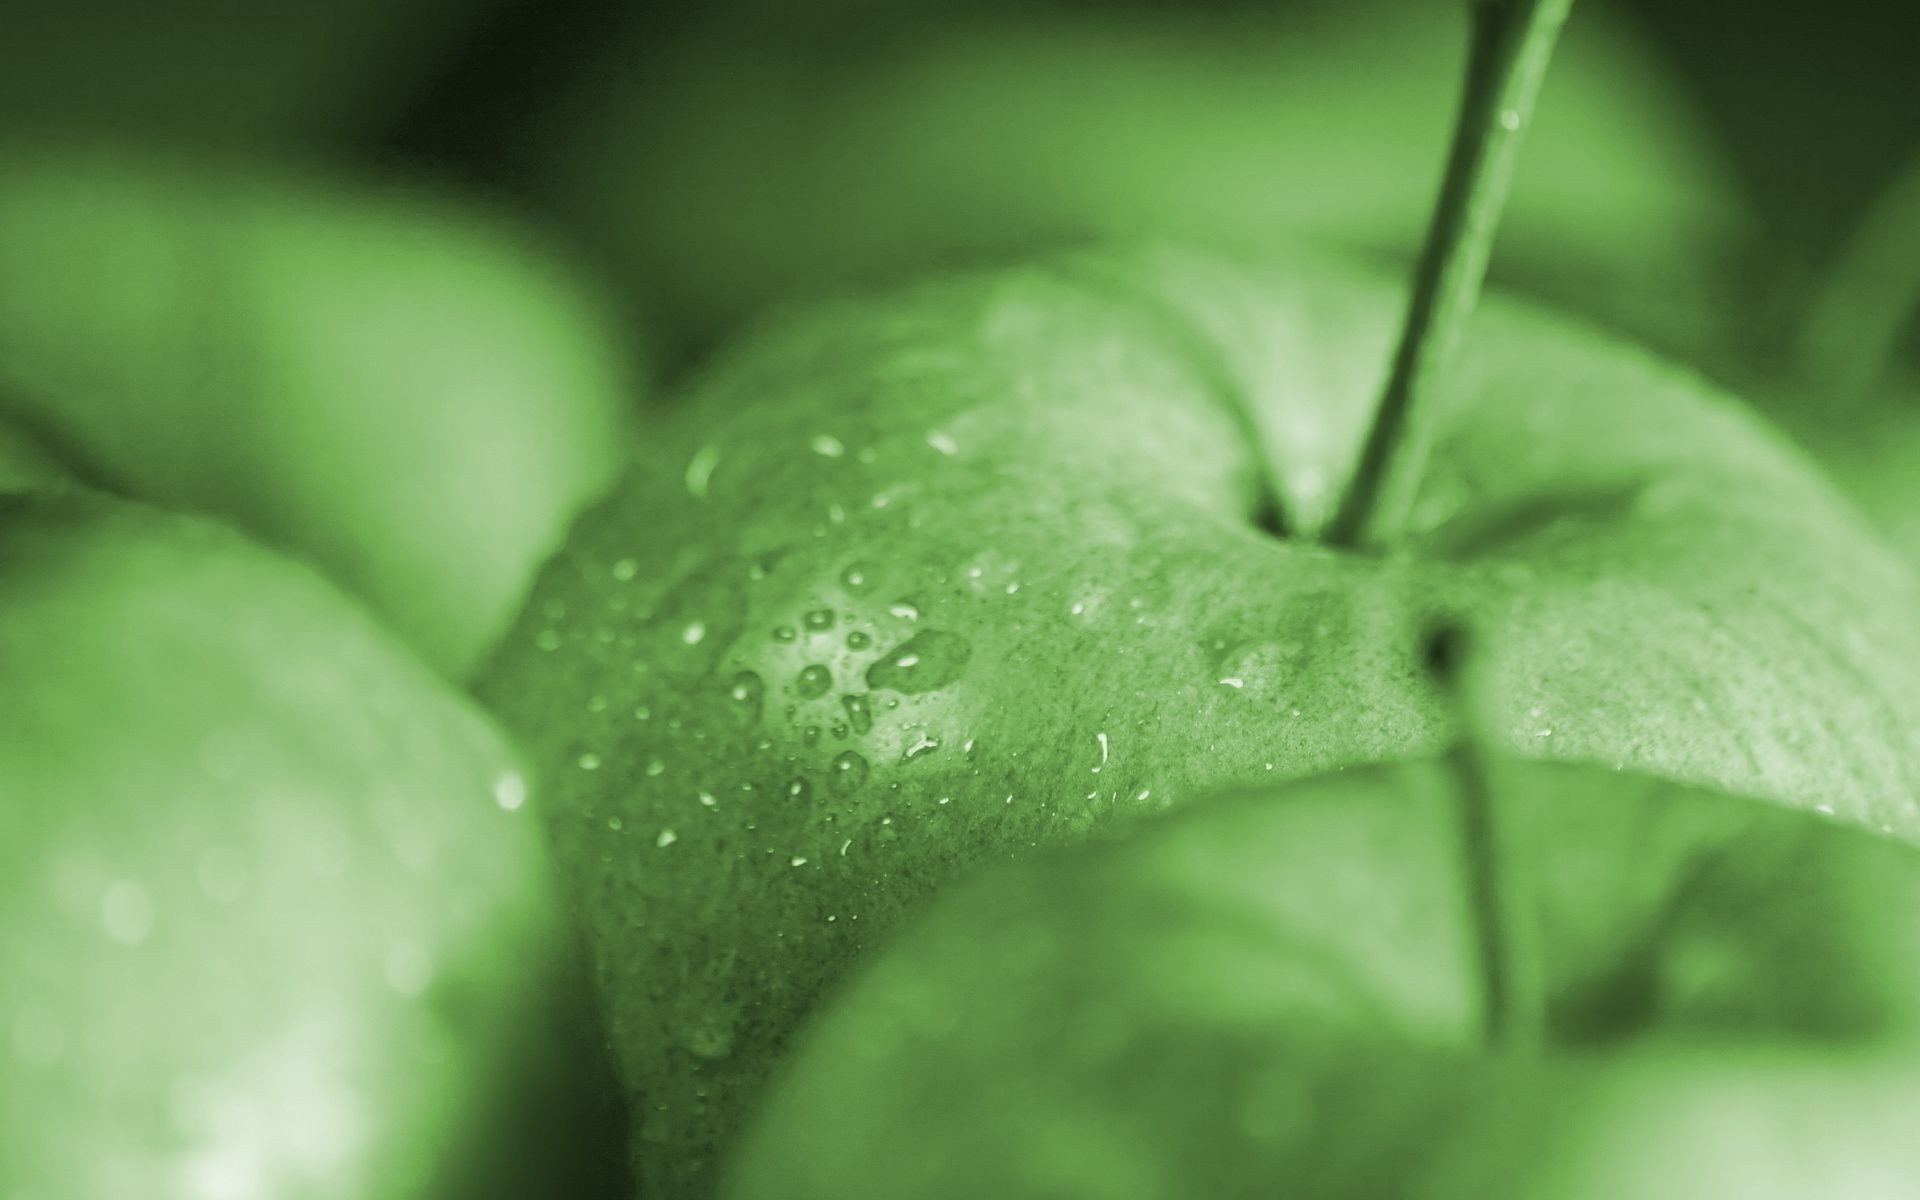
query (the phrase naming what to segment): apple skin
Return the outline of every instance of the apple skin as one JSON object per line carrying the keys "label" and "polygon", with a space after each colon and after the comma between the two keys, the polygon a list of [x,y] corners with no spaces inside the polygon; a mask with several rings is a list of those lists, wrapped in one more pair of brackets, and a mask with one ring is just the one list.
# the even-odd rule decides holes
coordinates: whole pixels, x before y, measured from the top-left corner
{"label": "apple skin", "polygon": [[533,814],[524,809],[525,775],[495,726],[317,576],[209,523],[72,490],[0,496],[0,1000],[0,1195],[58,1200],[194,1200],[246,1196],[418,1200],[459,1154],[514,1057],[541,1038],[569,943]]}
{"label": "apple skin", "polygon": [[[1376,2],[1143,11],[1116,5],[885,3],[780,6],[665,39],[656,19],[636,20],[561,102],[530,125],[523,176],[626,271],[672,331],[702,343],[774,303],[1084,238],[1166,237],[1232,245],[1270,243],[1276,233],[1330,239],[1377,254],[1412,255],[1438,178],[1465,46],[1466,14],[1458,5]],[[1495,276],[1677,349],[1718,341],[1742,297],[1729,294],[1727,267],[1757,231],[1723,154],[1629,23],[1604,5],[1576,6],[1546,85],[1503,226]]]}
{"label": "apple skin", "polygon": [[620,342],[585,283],[538,240],[463,203],[415,189],[364,187],[321,176],[130,152],[17,150],[0,159],[0,381],[6,407],[51,447],[119,491],[232,519],[264,541],[321,565],[446,673],[462,677],[509,622],[538,563],[556,546],[576,509],[612,483],[636,408],[638,357]]}
{"label": "apple skin", "polygon": [[[1495,762],[1489,770],[1512,878],[1506,897],[1537,940],[1543,1048],[1491,1048],[1450,764],[1431,761],[1373,767],[1201,802],[1108,845],[1074,847],[983,875],[948,894],[863,969],[801,1038],[736,1166],[730,1200],[1020,1198],[1138,1200],[1198,1196],[1421,1197],[1734,1196],[1737,1159],[1689,1154],[1717,1130],[1701,1113],[1765,1114],[1769,1101],[1825,1095],[1839,1106],[1826,1120],[1743,1128],[1757,1162],[1792,1160],[1802,1133],[1884,1108],[1887,1079],[1920,1080],[1920,854],[1911,846],[1779,807],[1580,764]],[[1844,1142],[1869,1156],[1852,1174],[1913,1160],[1902,1139]],[[1694,1186],[1592,1191],[1607,1174]]]}
{"label": "apple skin", "polygon": [[[1495,299],[1475,319],[1413,524],[1386,555],[1345,554],[1313,542],[1349,472],[1401,306],[1397,286],[1304,250],[1255,269],[1155,249],[952,279],[795,318],[745,345],[694,385],[660,444],[688,469],[637,473],[580,521],[477,686],[537,764],[560,871],[586,921],[636,1117],[643,1187],[697,1196],[795,1023],[871,940],[931,891],[972,869],[1227,786],[1433,752],[1441,716],[1414,654],[1416,631],[1445,611],[1485,634],[1495,742],[1525,756],[1596,761],[1803,807],[1909,839],[1920,834],[1920,601],[1912,576],[1791,449],[1733,402],[1640,353]],[[1294,534],[1276,538],[1258,519],[1277,502]]]}

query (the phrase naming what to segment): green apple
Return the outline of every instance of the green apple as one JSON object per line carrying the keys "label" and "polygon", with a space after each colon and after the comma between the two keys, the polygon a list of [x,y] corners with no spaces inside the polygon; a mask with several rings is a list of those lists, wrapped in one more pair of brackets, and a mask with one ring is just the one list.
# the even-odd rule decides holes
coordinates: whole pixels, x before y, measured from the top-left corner
{"label": "green apple", "polygon": [[491,723],[315,575],[209,523],[71,490],[0,496],[0,986],[0,1195],[38,1200],[247,1200],[272,1197],[419,1200],[460,1154],[521,1047],[540,1035],[567,943],[519,764]]}
{"label": "green apple", "polygon": [[1810,453],[1902,553],[1920,565],[1920,419],[1920,376],[1896,377],[1853,402],[1842,401],[1838,406],[1816,386],[1797,389],[1795,398],[1778,406],[1780,423],[1797,435]]}
{"label": "green apple", "polygon": [[68,481],[68,472],[45,447],[18,428],[0,420],[0,493],[56,486]]}
{"label": "green apple", "polygon": [[[1462,851],[1458,771],[1442,761],[1372,767],[1222,798],[1137,827],[1130,837],[986,874],[943,899],[867,967],[804,1036],[739,1158],[730,1193],[736,1200],[978,1197],[1132,1200],[1201,1196],[1494,1198],[1904,1194],[1839,1186],[1917,1161],[1885,1118],[1843,1146],[1866,1157],[1812,1177],[1779,1171],[1858,1114],[1920,1116],[1920,1094],[1888,1090],[1920,1082],[1920,851],[1807,813],[1587,765],[1496,760],[1483,763],[1507,861],[1504,921],[1527,930],[1534,963],[1487,967],[1488,926],[1477,917],[1476,870]],[[1494,983],[1533,974],[1527,1012],[1496,1006]],[[1808,1190],[1758,1191],[1754,1177],[1792,1179]],[[1819,1096],[1836,1106],[1820,1118],[1787,1103]]]}
{"label": "green apple", "polygon": [[694,385],[659,443],[685,470],[637,473],[578,523],[478,685],[537,763],[560,868],[589,927],[627,1083],[638,1100],[639,1166],[663,1195],[697,1192],[801,1014],[904,909],[966,871],[1224,786],[1419,755],[1436,748],[1436,700],[1410,663],[1413,631],[1434,610],[1459,613],[1498,647],[1490,737],[1523,757],[1595,761],[1809,809],[1911,840],[1920,828],[1920,584],[1782,439],[1692,377],[1550,316],[1502,301],[1479,310],[1446,390],[1437,446],[1411,519],[1381,554],[1338,550],[1321,538],[1370,417],[1402,294],[1392,282],[1307,250],[1236,266],[1172,250],[1071,256],[1028,268],[957,277],[793,318],[743,346]]}
{"label": "green apple", "polygon": [[227,516],[272,545],[309,557],[368,603],[439,668],[464,673],[510,617],[536,565],[553,547],[577,506],[606,487],[615,474],[635,391],[629,357],[575,278],[533,239],[460,203],[417,193],[123,154],[19,153],[0,160],[0,403],[92,475],[138,496]]}
{"label": "green apple", "polygon": [[[528,178],[618,260],[683,334],[708,338],[769,303],[1086,234],[1265,244],[1277,233],[1303,233],[1394,256],[1410,253],[1438,173],[1457,80],[1463,28],[1458,3],[1358,2],[1243,6],[1242,11],[1101,6],[889,3],[763,13],[664,41],[657,20],[637,21],[557,109],[531,125]],[[1667,344],[1713,341],[1740,298],[1723,294],[1727,260],[1751,240],[1754,226],[1719,148],[1627,20],[1603,4],[1578,8],[1556,60],[1503,230],[1498,275]]]}
{"label": "green apple", "polygon": [[221,146],[284,154],[290,147],[340,149],[385,131],[470,29],[501,5],[498,0],[336,0],[314,5],[247,5],[228,0],[170,0],[161,6],[130,0],[94,0],[81,6],[26,2],[0,6],[0,124],[10,138],[29,134],[68,141],[109,134],[145,145]]}

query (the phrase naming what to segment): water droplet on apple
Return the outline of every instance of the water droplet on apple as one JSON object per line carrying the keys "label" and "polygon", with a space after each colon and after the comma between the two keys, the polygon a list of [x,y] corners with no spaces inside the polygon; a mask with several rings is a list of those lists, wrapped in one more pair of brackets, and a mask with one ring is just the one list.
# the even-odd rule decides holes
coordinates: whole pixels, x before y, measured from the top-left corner
{"label": "water droplet on apple", "polygon": [[791,626],[784,625],[773,628],[772,636],[775,641],[789,643],[797,640],[797,630]]}
{"label": "water droplet on apple", "polygon": [[647,762],[644,769],[645,773],[648,777],[657,777],[665,772],[665,762],[657,757],[653,757]]}
{"label": "water droplet on apple", "polygon": [[576,760],[580,770],[592,772],[598,770],[602,764],[601,756],[591,751],[581,753]]}
{"label": "water droplet on apple", "polygon": [[835,615],[830,609],[821,608],[808,611],[804,616],[803,621],[806,628],[811,632],[823,632],[832,629],[835,622]]}
{"label": "water droplet on apple", "polygon": [[607,817],[606,825],[609,830],[613,832],[623,832],[624,828],[624,822],[619,816],[616,815]]}
{"label": "water droplet on apple", "polygon": [[803,730],[802,737],[803,744],[809,748],[817,746],[823,733],[820,725],[809,725]]}
{"label": "water droplet on apple", "polygon": [[869,778],[870,768],[867,761],[859,752],[848,750],[838,755],[830,763],[828,781],[829,791],[838,798],[845,798],[857,792]]}
{"label": "water droplet on apple", "polygon": [[865,563],[856,563],[848,566],[842,574],[841,581],[848,588],[856,591],[863,590],[870,585],[870,570]]}
{"label": "water droplet on apple", "polygon": [[499,808],[508,812],[518,811],[524,804],[527,798],[527,784],[525,778],[517,771],[506,771],[496,779],[493,790],[494,799]]}
{"label": "water droplet on apple", "polygon": [[676,1029],[675,1038],[683,1048],[697,1057],[711,1061],[722,1059],[729,1055],[734,1045],[733,1031],[725,1024],[717,1020],[708,1020],[684,1025]]}
{"label": "water droplet on apple", "polygon": [[870,688],[897,691],[907,695],[923,694],[951,684],[958,679],[970,659],[971,643],[961,635],[935,630],[924,630],[872,664],[865,675]]}
{"label": "water droplet on apple", "polygon": [[864,695],[848,695],[842,696],[842,703],[854,732],[864,735],[872,729],[873,719],[869,705]]}
{"label": "water droplet on apple", "polygon": [[909,621],[916,621],[920,615],[919,609],[912,603],[901,601],[889,606],[889,613],[898,618]]}
{"label": "water droplet on apple", "polygon": [[682,642],[689,646],[695,646],[703,641],[707,633],[707,627],[703,621],[696,620],[689,622],[683,626],[680,634]]}
{"label": "water droplet on apple", "polygon": [[811,798],[811,787],[807,780],[803,778],[797,777],[789,781],[786,787],[786,792],[789,798],[795,801],[804,803]]}
{"label": "water droplet on apple", "polygon": [[902,755],[903,761],[912,761],[938,749],[940,742],[923,731],[918,736],[914,742],[907,746]]}
{"label": "water droplet on apple", "polygon": [[802,669],[796,680],[795,689],[801,697],[811,699],[824,695],[832,686],[832,675],[830,669],[821,664],[811,664]]}
{"label": "water droplet on apple", "polygon": [[928,445],[937,452],[944,456],[951,457],[958,453],[958,447],[954,440],[945,432],[938,430],[933,430],[928,432],[925,439]]}
{"label": "water droplet on apple", "polygon": [[869,634],[858,630],[848,633],[845,644],[852,650],[861,650],[870,647],[872,639]]}
{"label": "water droplet on apple", "polygon": [[818,433],[811,439],[810,446],[815,453],[823,457],[840,459],[845,453],[845,446],[839,439],[828,433]]}
{"label": "water droplet on apple", "polygon": [[740,671],[733,676],[728,693],[736,718],[744,724],[753,724],[761,719],[764,693],[764,684],[760,676],[752,671]]}
{"label": "water droplet on apple", "polygon": [[655,838],[655,847],[663,849],[672,845],[679,839],[676,832],[670,828],[663,828]]}

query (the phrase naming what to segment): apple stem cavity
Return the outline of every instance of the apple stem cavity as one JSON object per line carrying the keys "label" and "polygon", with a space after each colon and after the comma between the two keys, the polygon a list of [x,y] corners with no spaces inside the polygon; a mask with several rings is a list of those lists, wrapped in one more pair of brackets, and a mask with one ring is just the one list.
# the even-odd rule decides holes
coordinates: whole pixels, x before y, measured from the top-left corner
{"label": "apple stem cavity", "polygon": [[1493,238],[1516,166],[1522,131],[1529,124],[1543,77],[1572,0],[1470,0],[1471,29],[1463,92],[1441,188],[1415,271],[1411,295],[1384,388],[1347,492],[1324,537],[1329,544],[1354,549],[1380,548],[1406,527],[1439,424],[1433,395],[1475,306],[1484,280]]}
{"label": "apple stem cavity", "polygon": [[1536,1052],[1544,1039],[1546,1005],[1540,954],[1525,885],[1501,824],[1469,661],[1469,642],[1462,625],[1446,620],[1428,631],[1423,648],[1428,673],[1446,698],[1453,714],[1455,733],[1446,760],[1453,772],[1455,813],[1482,994],[1482,1033],[1487,1046],[1496,1050],[1521,1053]]}

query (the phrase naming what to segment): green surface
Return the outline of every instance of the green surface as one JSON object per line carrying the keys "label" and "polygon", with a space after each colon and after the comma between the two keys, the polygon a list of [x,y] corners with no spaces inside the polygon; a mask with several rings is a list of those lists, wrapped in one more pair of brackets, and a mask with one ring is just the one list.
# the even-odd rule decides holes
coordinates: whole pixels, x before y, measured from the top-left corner
{"label": "green surface", "polygon": [[1376,767],[1221,798],[1137,828],[1131,838],[985,874],[944,899],[875,958],[803,1037],[740,1160],[729,1195],[739,1200],[880,1197],[1129,1200],[1256,1196],[1459,1198],[1898,1196],[1889,1168],[1917,1163],[1896,1120],[1920,1115],[1920,853],[1807,814],[1591,766],[1506,761],[1489,766],[1490,791],[1511,864],[1506,899],[1539,943],[1545,1035],[1541,1050],[1486,1045],[1483,985],[1456,814],[1457,775],[1443,762]]}
{"label": "green surface", "polygon": [[0,998],[0,1195],[30,1200],[415,1200],[460,1157],[510,1059],[540,1028],[560,975],[559,915],[520,765],[490,723],[307,569],[272,556],[211,524],[83,494],[0,496]]}
{"label": "green surface", "polygon": [[1221,787],[1430,752],[1437,747],[1437,702],[1415,667],[1414,633],[1441,610],[1483,632],[1493,741],[1526,757],[1594,761],[1822,812],[1911,841],[1920,826],[1920,594],[1910,573],[1785,443],[1692,377],[1550,317],[1495,301],[1470,329],[1413,524],[1382,558],[1336,553],[1312,542],[1341,486],[1374,396],[1400,301],[1395,285],[1300,251],[1254,271],[1169,251],[1091,257],[943,282],[798,318],[741,347],[695,384],[662,444],[684,469],[641,471],[582,521],[482,680],[482,695],[529,747],[545,784],[558,863],[588,924],[638,1120],[636,1161],[657,1192],[697,1195],[800,1015],[901,912],[966,871]]}
{"label": "green surface", "polygon": [[[706,339],[769,304],[1064,239],[1150,235],[1257,245],[1302,232],[1388,255],[1410,255],[1424,227],[1459,86],[1466,24],[1460,3],[1263,4],[1232,12],[1174,6],[870,4],[722,22],[701,36],[663,37],[651,19],[636,17],[627,36],[598,51],[565,101],[529,125],[523,183],[551,197],[570,223],[614,253],[672,330]],[[1544,91],[1503,233],[1495,274],[1670,346],[1716,338],[1742,298],[1723,291],[1727,261],[1756,231],[1727,165],[1661,60],[1607,4],[1578,5]]]}
{"label": "green surface", "polygon": [[364,599],[437,667],[458,676],[485,650],[515,609],[533,570],[558,541],[575,508],[610,484],[639,396],[640,338],[613,325],[594,295],[538,237],[456,200],[398,187],[353,186],[328,177],[161,156],[49,151],[0,157],[0,406],[94,475],[134,495],[230,517],[266,541],[311,559]]}

